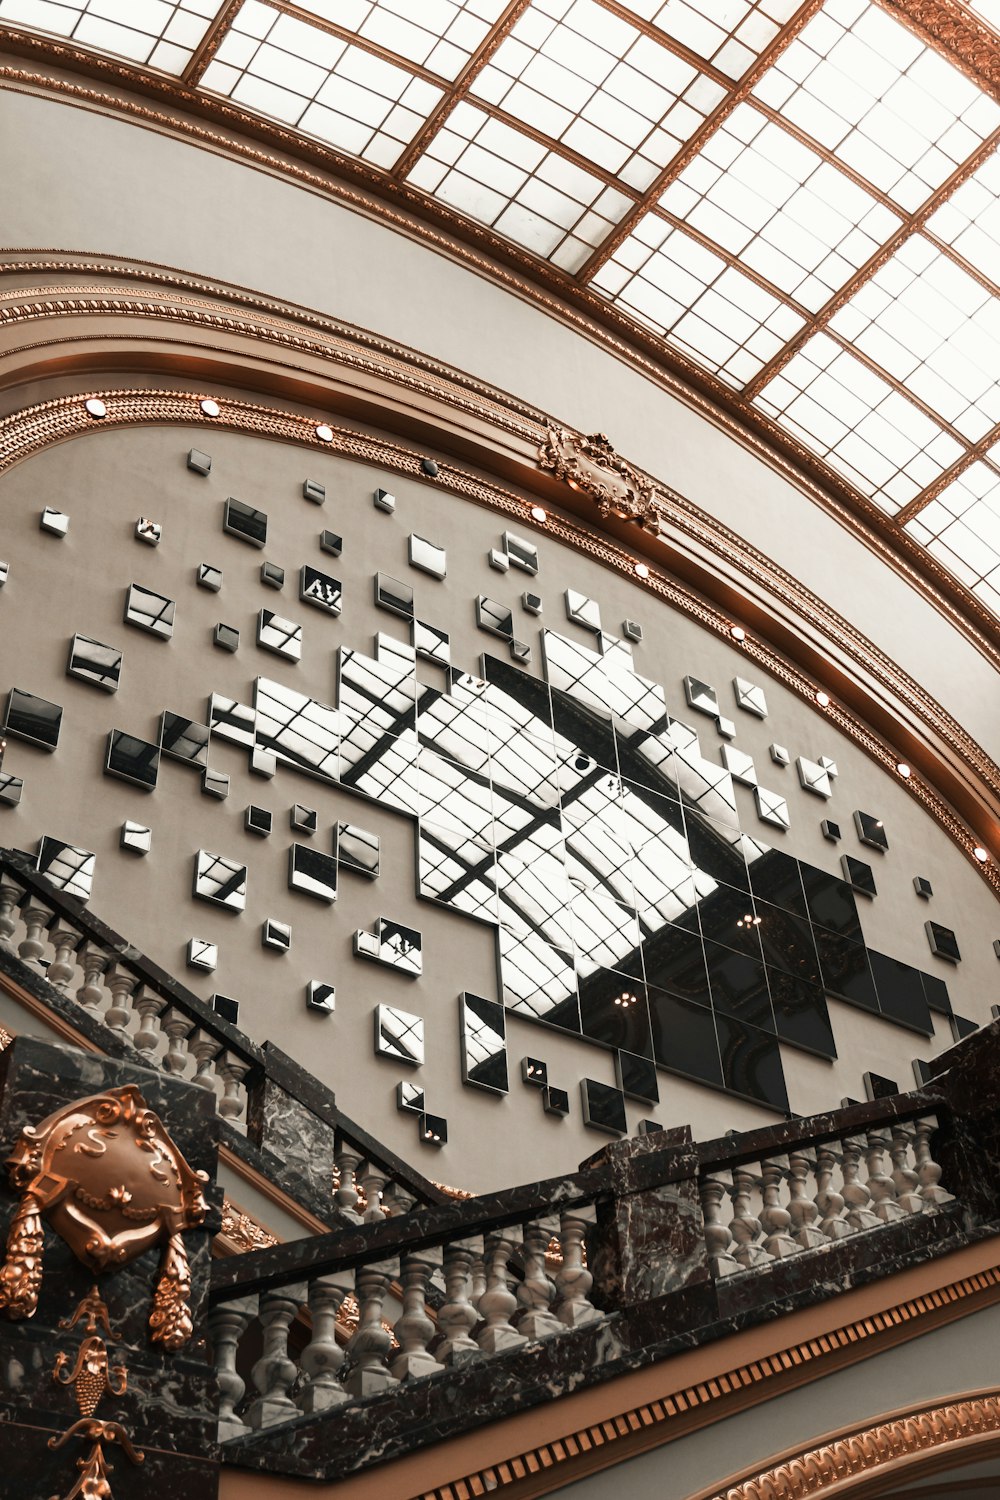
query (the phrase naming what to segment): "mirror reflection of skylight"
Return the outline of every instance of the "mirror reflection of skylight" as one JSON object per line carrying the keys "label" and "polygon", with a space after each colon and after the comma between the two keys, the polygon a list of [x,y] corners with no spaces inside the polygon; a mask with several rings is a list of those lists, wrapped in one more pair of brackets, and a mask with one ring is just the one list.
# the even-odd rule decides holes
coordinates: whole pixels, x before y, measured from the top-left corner
{"label": "mirror reflection of skylight", "polygon": [[820,13],[804,28],[755,87],[753,93],[906,210],[915,211],[1000,123],[1000,108],[957,69],[874,3],[863,0],[828,0]]}
{"label": "mirror reflection of skylight", "polygon": [[334,23],[407,60],[452,81],[459,74],[505,9],[505,0],[373,0],[310,0],[297,8]]}
{"label": "mirror reflection of skylight", "polygon": [[247,0],[233,21],[203,79],[204,88],[293,126],[343,151],[384,167],[390,166],[442,96],[442,90],[402,69],[299,19],[254,0]]}
{"label": "mirror reflection of skylight", "polygon": [[81,3],[59,3],[55,0],[0,0],[0,23],[19,25],[56,34],[102,52],[111,53],[178,76],[186,67],[218,9],[221,0],[85,0]]}
{"label": "mirror reflection of skylight", "polygon": [[912,500],[963,452],[961,445],[910,401],[834,339],[820,332],[765,386],[755,403],[884,509],[892,513]]}
{"label": "mirror reflection of skylight", "polygon": [[613,300],[614,304],[656,331],[667,335],[669,342],[722,376],[732,386],[747,383],[804,325],[804,318],[698,241],[650,213],[595,276],[593,285]]}

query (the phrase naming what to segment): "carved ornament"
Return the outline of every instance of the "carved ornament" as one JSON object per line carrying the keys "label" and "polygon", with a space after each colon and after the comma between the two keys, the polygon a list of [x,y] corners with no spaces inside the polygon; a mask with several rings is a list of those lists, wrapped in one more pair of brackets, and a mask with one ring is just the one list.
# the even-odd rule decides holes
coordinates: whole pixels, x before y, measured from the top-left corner
{"label": "carved ornament", "polygon": [[602,519],[614,514],[641,525],[643,529],[656,533],[659,528],[658,508],[653,483],[618,455],[606,436],[601,433],[580,437],[562,428],[548,427],[546,440],[539,450],[539,466],[550,470],[573,489],[589,495],[596,503]]}
{"label": "carved ornament", "polygon": [[224,1198],[220,1231],[221,1237],[228,1241],[236,1253],[240,1254],[272,1246],[278,1243],[278,1238],[250,1215],[241,1209],[229,1199]]}
{"label": "carved ornament", "polygon": [[207,1209],[202,1189],[208,1175],[189,1166],[155,1113],[147,1108],[136,1085],[128,1085],[63,1106],[36,1126],[25,1126],[8,1161],[12,1186],[22,1194],[8,1233],[6,1259],[0,1270],[0,1311],[13,1320],[33,1315],[42,1281],[43,1217],[85,1265],[97,1273],[125,1265],[156,1244],[164,1247],[149,1323],[152,1339],[173,1352],[191,1336],[190,1272],[181,1234],[203,1222]]}
{"label": "carved ornament", "polygon": [[71,1318],[61,1320],[60,1327],[71,1329],[85,1317],[84,1337],[74,1361],[62,1350],[57,1353],[53,1376],[55,1383],[72,1388],[81,1414],[61,1435],[48,1439],[48,1446],[56,1450],[73,1437],[91,1442],[89,1455],[77,1460],[79,1477],[63,1499],[112,1500],[108,1475],[112,1467],[105,1459],[103,1448],[105,1442],[119,1444],[133,1464],[140,1465],[146,1455],[134,1448],[128,1435],[119,1423],[95,1419],[93,1413],[107,1391],[119,1397],[127,1390],[127,1370],[123,1364],[110,1364],[106,1342],[98,1331],[99,1323],[113,1340],[107,1309],[96,1286],[80,1303]]}

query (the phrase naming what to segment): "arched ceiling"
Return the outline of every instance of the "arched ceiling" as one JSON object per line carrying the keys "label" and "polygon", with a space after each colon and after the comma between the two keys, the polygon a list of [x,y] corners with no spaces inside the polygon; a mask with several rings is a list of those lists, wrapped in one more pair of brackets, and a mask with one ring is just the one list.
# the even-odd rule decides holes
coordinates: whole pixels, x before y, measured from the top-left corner
{"label": "arched ceiling", "polygon": [[996,0],[552,0],[54,0],[0,0],[0,28],[46,33],[173,78],[190,89],[276,121],[495,232],[555,274],[590,291],[669,349],[673,362],[721,383],[737,409],[776,425],[928,552],[996,616],[1000,613],[1000,40]]}

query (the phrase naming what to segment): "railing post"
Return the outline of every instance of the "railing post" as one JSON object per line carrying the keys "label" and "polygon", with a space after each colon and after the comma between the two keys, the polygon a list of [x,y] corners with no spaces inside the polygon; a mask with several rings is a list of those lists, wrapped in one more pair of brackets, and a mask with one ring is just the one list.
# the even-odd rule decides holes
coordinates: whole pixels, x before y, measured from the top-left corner
{"label": "railing post", "polygon": [[434,1354],[444,1364],[453,1365],[479,1355],[480,1350],[469,1335],[480,1319],[470,1300],[472,1263],[475,1252],[482,1252],[482,1240],[473,1238],[454,1242],[443,1248],[443,1272],[448,1300],[437,1309],[438,1326],[443,1338],[435,1346]]}
{"label": "railing post", "polygon": [[391,1374],[401,1382],[436,1373],[445,1367],[429,1352],[428,1346],[436,1334],[436,1325],[426,1313],[427,1284],[435,1270],[442,1262],[441,1249],[429,1249],[402,1256],[401,1267],[403,1311],[393,1330],[401,1350],[390,1365]]}
{"label": "railing post", "polygon": [[295,1284],[263,1292],[260,1297],[260,1320],[263,1332],[263,1351],[252,1370],[253,1380],[259,1394],[250,1407],[247,1416],[249,1426],[255,1430],[288,1420],[298,1414],[298,1409],[288,1394],[298,1378],[298,1370],[288,1351],[289,1330],[307,1296],[306,1284]]}
{"label": "railing post", "polygon": [[479,1301],[478,1312],[486,1325],[478,1333],[477,1344],[484,1353],[495,1354],[526,1343],[526,1336],[515,1329],[510,1321],[517,1308],[517,1296],[509,1289],[508,1264],[515,1247],[520,1241],[520,1231],[513,1229],[505,1229],[486,1236],[485,1251],[487,1267],[487,1286]]}
{"label": "railing post", "polygon": [[312,1325],[312,1336],[301,1357],[301,1368],[307,1379],[297,1398],[297,1403],[302,1412],[314,1413],[342,1404],[350,1398],[338,1378],[346,1357],[336,1337],[336,1319],[341,1305],[349,1291],[349,1285],[337,1277],[315,1277],[309,1284],[308,1304]]}
{"label": "railing post", "polygon": [[218,1436],[220,1442],[243,1434],[249,1429],[235,1412],[245,1393],[245,1383],[235,1367],[238,1345],[250,1323],[258,1315],[259,1297],[255,1294],[211,1307],[207,1316],[209,1341],[214,1353],[217,1380],[220,1392]]}
{"label": "railing post", "polygon": [[557,1298],[553,1311],[562,1323],[570,1327],[576,1327],[597,1320],[602,1316],[589,1300],[589,1293],[593,1284],[593,1275],[584,1264],[586,1231],[594,1216],[592,1210],[583,1209],[575,1212],[569,1211],[561,1213],[559,1235],[562,1263],[556,1277]]}
{"label": "railing post", "polygon": [[348,1348],[352,1363],[345,1382],[346,1389],[354,1396],[363,1397],[376,1394],[397,1382],[387,1366],[386,1359],[392,1345],[392,1335],[382,1327],[382,1312],[392,1276],[398,1273],[398,1262],[383,1262],[358,1268],[355,1279],[359,1322]]}

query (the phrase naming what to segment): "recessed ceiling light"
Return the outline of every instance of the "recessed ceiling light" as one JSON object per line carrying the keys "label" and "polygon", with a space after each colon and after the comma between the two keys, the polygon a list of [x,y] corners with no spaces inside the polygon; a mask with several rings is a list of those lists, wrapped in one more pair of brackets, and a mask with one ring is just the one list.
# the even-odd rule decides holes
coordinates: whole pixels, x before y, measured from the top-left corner
{"label": "recessed ceiling light", "polygon": [[911,769],[907,763],[901,761],[897,763],[896,769],[902,778],[907,779],[911,776]]}
{"label": "recessed ceiling light", "polygon": [[974,858],[981,863],[986,863],[989,859],[989,853],[983,846],[976,846],[973,850]]}
{"label": "recessed ceiling light", "polygon": [[740,642],[744,641],[746,637],[746,632],[740,625],[732,625],[730,628],[730,634],[733,639]]}
{"label": "recessed ceiling light", "polygon": [[206,416],[214,418],[219,416],[221,409],[217,401],[211,398],[205,398],[200,401],[200,410]]}
{"label": "recessed ceiling light", "polygon": [[541,506],[532,506],[530,512],[531,518],[541,524],[547,522],[547,513]]}
{"label": "recessed ceiling light", "polygon": [[85,401],[85,409],[90,416],[100,419],[106,417],[107,413],[107,408],[105,402],[99,398],[90,398]]}
{"label": "recessed ceiling light", "polygon": [[815,693],[815,700],[818,705],[822,707],[828,707],[831,701],[829,695],[825,692],[820,690]]}
{"label": "recessed ceiling light", "polygon": [[332,442],[334,437],[333,429],[328,424],[318,424],[315,429],[315,434],[318,439],[325,442]]}
{"label": "recessed ceiling light", "polygon": [[636,562],[634,565],[634,571],[637,577],[641,579],[645,579],[649,577],[649,566],[642,562]]}

